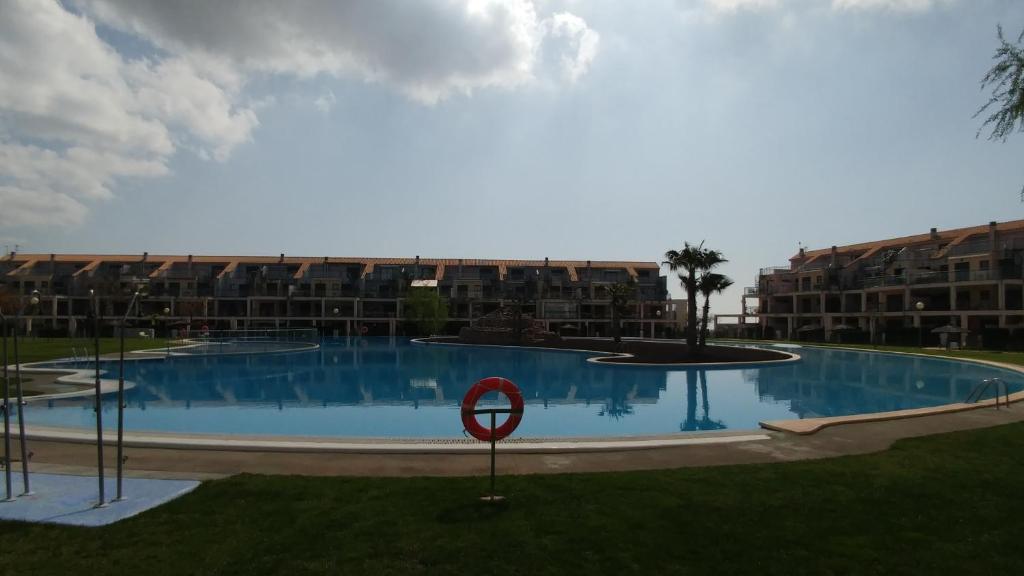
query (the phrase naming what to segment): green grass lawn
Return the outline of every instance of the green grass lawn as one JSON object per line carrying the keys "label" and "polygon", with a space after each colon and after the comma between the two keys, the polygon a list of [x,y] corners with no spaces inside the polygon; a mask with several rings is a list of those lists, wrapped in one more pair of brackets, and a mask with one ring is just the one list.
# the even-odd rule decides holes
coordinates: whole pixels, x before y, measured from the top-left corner
{"label": "green grass lawn", "polygon": [[1024,500],[1020,493],[1024,470],[1024,424],[898,442],[892,450],[878,454],[799,463],[739,466],[648,472],[506,477],[498,481],[509,501],[495,508],[475,501],[487,479],[358,479],[244,475],[207,483],[180,500],[106,528],[92,529],[0,522],[5,570],[12,574],[374,574],[738,574],[1024,574]]}
{"label": "green grass lawn", "polygon": [[[19,343],[19,351],[22,363],[41,361],[72,356],[72,348],[77,349],[79,356],[95,353],[93,339],[85,338],[20,338]],[[160,339],[140,338],[126,338],[125,343],[126,351],[154,348],[160,348],[165,345],[165,341]],[[100,354],[114,353],[119,350],[119,340],[115,338],[100,338]],[[13,364],[13,342],[8,338],[8,361]]]}

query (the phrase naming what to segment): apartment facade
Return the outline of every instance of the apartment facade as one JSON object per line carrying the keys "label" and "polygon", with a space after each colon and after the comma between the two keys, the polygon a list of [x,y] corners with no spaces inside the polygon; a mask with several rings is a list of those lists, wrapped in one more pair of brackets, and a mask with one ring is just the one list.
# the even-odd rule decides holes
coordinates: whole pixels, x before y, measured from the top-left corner
{"label": "apartment facade", "polygon": [[[0,259],[0,288],[24,309],[23,331],[38,333],[74,334],[83,332],[83,322],[93,317],[91,294],[99,295],[99,314],[108,328],[124,315],[162,327],[186,325],[214,329],[241,329],[315,327],[327,335],[394,335],[403,334],[403,302],[413,286],[435,289],[449,302],[450,332],[501,306],[514,303],[555,331],[568,331],[582,335],[609,335],[612,306],[607,289],[616,283],[635,282],[635,299],[624,319],[624,334],[651,337],[670,335],[680,329],[685,306],[669,299],[667,284],[658,264],[651,262],[394,258],[270,257],[174,255],[95,255],[10,253]],[[145,297],[129,311],[132,292],[144,286]],[[34,294],[39,303],[30,304]]]}
{"label": "apartment facade", "polygon": [[931,331],[944,326],[960,329],[965,337],[975,338],[987,332],[1000,331],[1010,334],[1024,328],[1024,219],[942,231],[932,228],[929,233],[816,250],[801,249],[787,265],[760,269],[756,286],[744,289],[744,299],[756,298],[758,305],[754,311],[764,337],[775,338],[836,340],[839,333],[859,334],[871,342],[917,339],[921,344],[932,343],[939,337]]}

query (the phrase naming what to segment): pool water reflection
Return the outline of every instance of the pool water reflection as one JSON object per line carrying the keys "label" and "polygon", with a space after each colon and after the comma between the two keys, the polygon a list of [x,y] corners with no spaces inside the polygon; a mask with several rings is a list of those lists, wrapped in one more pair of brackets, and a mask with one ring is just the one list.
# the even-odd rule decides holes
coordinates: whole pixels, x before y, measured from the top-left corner
{"label": "pool water reflection", "polygon": [[[527,404],[523,422],[514,436],[535,437],[629,436],[728,429],[754,429],[763,420],[832,416],[932,406],[962,401],[979,380],[1000,376],[1014,393],[1024,384],[1021,374],[988,366],[939,359],[802,347],[800,362],[754,368],[715,370],[604,365],[585,362],[591,353],[412,344],[404,340],[366,338],[326,342],[319,350],[281,354],[173,358],[128,363],[127,378],[138,385],[127,393],[126,424],[129,430],[256,435],[418,438],[462,437],[459,404],[468,387],[481,378],[500,374],[520,386]],[[87,428],[95,425],[91,397],[30,404],[27,419],[28,424]],[[117,409],[113,395],[106,395],[104,413]],[[115,375],[117,365],[105,362],[103,368]],[[104,424],[113,427],[113,418],[104,417]]]}

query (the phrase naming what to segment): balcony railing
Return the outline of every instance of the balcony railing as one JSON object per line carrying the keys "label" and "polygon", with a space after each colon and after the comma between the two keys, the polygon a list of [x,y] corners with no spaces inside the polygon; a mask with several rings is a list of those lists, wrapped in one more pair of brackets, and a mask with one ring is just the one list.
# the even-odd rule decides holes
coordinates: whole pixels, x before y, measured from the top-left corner
{"label": "balcony railing", "polygon": [[948,272],[942,271],[935,271],[933,272],[920,272],[914,273],[911,277],[911,283],[916,284],[943,283],[948,282],[949,276]]}
{"label": "balcony railing", "polygon": [[759,269],[759,274],[764,276],[778,274],[787,273],[792,272],[790,266],[771,266]]}
{"label": "balcony railing", "polygon": [[906,277],[902,275],[887,275],[885,276],[867,277],[862,279],[861,285],[865,288],[881,287],[886,286],[900,286],[906,284]]}

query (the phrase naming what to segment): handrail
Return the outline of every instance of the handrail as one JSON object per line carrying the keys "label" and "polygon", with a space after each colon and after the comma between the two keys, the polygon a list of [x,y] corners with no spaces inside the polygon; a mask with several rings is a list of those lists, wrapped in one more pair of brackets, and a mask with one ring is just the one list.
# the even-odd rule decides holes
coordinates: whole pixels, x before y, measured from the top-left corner
{"label": "handrail", "polygon": [[1004,399],[1005,405],[1009,408],[1010,403],[1007,384],[998,378],[989,378],[983,380],[976,385],[972,389],[965,400],[965,403],[977,403],[988,389],[994,385],[996,394],[995,399],[996,400],[995,407],[999,409],[1001,395]]}

